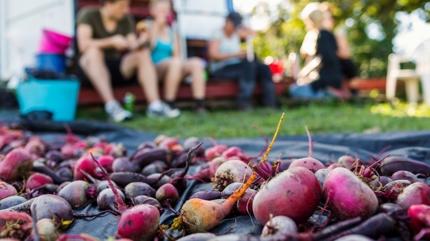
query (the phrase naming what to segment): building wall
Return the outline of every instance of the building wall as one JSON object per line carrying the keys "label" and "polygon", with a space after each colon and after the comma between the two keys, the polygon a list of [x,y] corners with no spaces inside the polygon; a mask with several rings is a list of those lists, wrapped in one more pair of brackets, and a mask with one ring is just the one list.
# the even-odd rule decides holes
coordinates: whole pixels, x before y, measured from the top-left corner
{"label": "building wall", "polygon": [[14,75],[22,73],[23,67],[27,65],[31,67],[34,63],[34,57],[37,51],[43,28],[47,28],[73,36],[74,30],[74,0],[0,0],[0,79],[7,79]]}

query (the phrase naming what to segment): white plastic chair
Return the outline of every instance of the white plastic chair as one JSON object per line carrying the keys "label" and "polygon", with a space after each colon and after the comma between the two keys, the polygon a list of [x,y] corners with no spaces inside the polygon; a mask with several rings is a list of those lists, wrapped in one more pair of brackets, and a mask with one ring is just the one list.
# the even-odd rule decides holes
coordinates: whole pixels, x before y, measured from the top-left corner
{"label": "white plastic chair", "polygon": [[413,57],[416,63],[417,68],[416,69],[418,74],[420,75],[421,79],[423,94],[424,103],[430,106],[430,39],[426,39],[419,45],[418,45],[413,54]]}
{"label": "white plastic chair", "polygon": [[419,88],[420,76],[415,69],[401,69],[401,63],[411,62],[411,60],[400,55],[391,54],[388,59],[387,81],[386,86],[386,96],[388,100],[394,100],[396,93],[397,82],[401,81],[405,83],[407,99],[409,104],[417,104],[419,97]]}

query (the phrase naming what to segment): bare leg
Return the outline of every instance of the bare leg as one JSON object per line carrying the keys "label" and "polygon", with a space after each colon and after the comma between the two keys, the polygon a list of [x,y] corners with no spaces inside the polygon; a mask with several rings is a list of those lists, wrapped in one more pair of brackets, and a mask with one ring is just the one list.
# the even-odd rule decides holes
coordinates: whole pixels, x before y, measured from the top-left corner
{"label": "bare leg", "polygon": [[104,61],[104,56],[102,50],[97,48],[89,48],[83,55],[80,60],[79,63],[81,67],[90,80],[97,91],[101,96],[104,102],[106,103],[114,100],[113,90],[112,89],[110,76],[106,65]]}
{"label": "bare leg", "polygon": [[185,71],[183,71],[185,75],[191,74],[192,82],[192,87],[193,95],[195,99],[204,99],[205,97],[205,91],[206,83],[204,75],[204,66],[202,61],[198,58],[192,58],[188,60],[184,63],[183,69]]}
{"label": "bare leg", "polygon": [[149,103],[160,100],[158,88],[157,77],[155,69],[150,56],[150,52],[147,48],[139,51],[131,53],[125,57],[122,63],[121,67],[121,71],[123,75],[127,77],[131,77],[135,70],[138,69],[138,78],[141,85],[145,94],[146,98]]}
{"label": "bare leg", "polygon": [[182,75],[182,63],[180,59],[178,58],[174,58],[167,60],[159,64],[159,68],[161,71],[165,71],[164,90],[165,100],[170,102],[175,100],[178,88],[183,76]]}

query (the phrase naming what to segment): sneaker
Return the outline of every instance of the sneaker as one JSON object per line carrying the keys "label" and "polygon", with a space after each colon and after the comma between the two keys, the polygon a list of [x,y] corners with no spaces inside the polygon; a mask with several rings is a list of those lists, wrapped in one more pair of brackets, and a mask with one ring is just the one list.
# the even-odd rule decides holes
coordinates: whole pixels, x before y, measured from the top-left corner
{"label": "sneaker", "polygon": [[165,103],[161,103],[157,105],[150,105],[147,110],[147,115],[150,117],[159,117],[176,118],[180,116],[180,110],[176,108],[172,108],[168,105]]}
{"label": "sneaker", "polygon": [[128,111],[123,109],[120,104],[116,101],[111,101],[105,104],[105,110],[106,112],[114,122],[121,122],[131,118],[133,114]]}

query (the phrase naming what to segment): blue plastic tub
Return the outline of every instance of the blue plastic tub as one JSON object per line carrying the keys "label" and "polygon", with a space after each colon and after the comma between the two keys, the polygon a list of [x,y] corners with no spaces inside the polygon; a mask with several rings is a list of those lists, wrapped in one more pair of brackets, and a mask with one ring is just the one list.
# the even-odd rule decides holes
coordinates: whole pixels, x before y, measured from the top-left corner
{"label": "blue plastic tub", "polygon": [[66,59],[65,55],[59,54],[40,53],[36,55],[36,67],[38,70],[51,71],[59,73],[64,73],[66,68]]}
{"label": "blue plastic tub", "polygon": [[33,111],[50,111],[53,115],[53,120],[58,121],[70,121],[74,120],[77,106],[80,85],[78,80],[72,78],[68,79],[54,80],[43,80],[32,78],[18,85],[17,90],[17,96],[19,105],[20,113],[25,115],[26,114]]}

